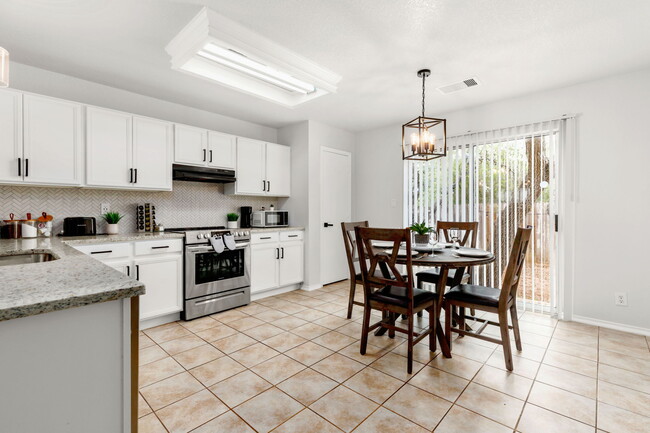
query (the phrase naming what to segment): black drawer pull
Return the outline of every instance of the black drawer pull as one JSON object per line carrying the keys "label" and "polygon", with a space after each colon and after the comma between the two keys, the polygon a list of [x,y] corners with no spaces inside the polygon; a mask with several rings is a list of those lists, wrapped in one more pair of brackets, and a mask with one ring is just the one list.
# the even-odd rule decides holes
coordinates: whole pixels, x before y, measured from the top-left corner
{"label": "black drawer pull", "polygon": [[298,235],[288,235],[288,237],[292,238],[293,237],[298,237]]}
{"label": "black drawer pull", "polygon": [[271,239],[270,235],[269,237],[260,237],[261,240]]}
{"label": "black drawer pull", "polygon": [[21,158],[18,158],[18,176],[21,176],[21,164],[22,166]]}
{"label": "black drawer pull", "polygon": [[98,254],[111,253],[114,251],[110,250],[105,250],[103,251],[92,251],[91,254]]}
{"label": "black drawer pull", "polygon": [[150,248],[152,249],[165,249],[171,247],[168,245],[164,246],[156,246]]}

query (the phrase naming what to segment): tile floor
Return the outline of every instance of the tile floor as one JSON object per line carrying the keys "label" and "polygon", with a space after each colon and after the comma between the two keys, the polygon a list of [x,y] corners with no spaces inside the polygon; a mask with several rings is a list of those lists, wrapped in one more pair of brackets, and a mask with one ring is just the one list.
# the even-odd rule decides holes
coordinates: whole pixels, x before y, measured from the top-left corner
{"label": "tile floor", "polygon": [[650,343],[649,338],[571,322],[560,322],[542,315],[522,313],[520,325],[525,349],[514,357],[515,373],[505,371],[501,347],[468,337],[454,340],[452,360],[429,352],[425,341],[416,346],[414,374],[406,374],[406,346],[403,339],[371,336],[366,356],[359,355],[361,308],[357,306],[352,320],[345,320],[348,285],[344,281],[313,292],[296,291],[264,299],[244,307],[189,322],[172,323],[141,332],[140,366],[139,433],[164,432],[226,433],[275,432],[279,433],[380,432],[438,432],[524,433],[573,432],[650,432]]}

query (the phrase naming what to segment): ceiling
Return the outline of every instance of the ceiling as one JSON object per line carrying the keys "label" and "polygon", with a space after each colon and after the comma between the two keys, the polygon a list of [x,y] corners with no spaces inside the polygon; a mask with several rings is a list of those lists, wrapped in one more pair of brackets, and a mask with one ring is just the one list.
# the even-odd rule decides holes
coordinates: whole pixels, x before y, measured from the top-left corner
{"label": "ceiling", "polygon": [[[427,82],[427,115],[434,115],[532,92],[569,85],[650,65],[650,2],[637,0],[403,0],[179,0],[3,0],[0,4],[0,45],[8,49],[14,61],[276,128],[308,118],[353,131],[406,122],[419,114],[421,85],[415,71],[425,66],[433,70]],[[171,70],[165,44],[205,5],[343,76],[337,92],[290,109]],[[444,96],[434,88],[476,76],[481,86]]]}

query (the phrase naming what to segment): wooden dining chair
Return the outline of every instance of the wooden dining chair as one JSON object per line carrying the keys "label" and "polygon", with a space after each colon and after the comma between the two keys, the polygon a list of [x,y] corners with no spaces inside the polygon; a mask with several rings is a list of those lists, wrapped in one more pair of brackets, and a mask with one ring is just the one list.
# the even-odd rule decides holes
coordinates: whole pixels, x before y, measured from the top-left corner
{"label": "wooden dining chair", "polygon": [[[407,372],[411,375],[413,367],[413,346],[429,335],[429,349],[435,351],[436,307],[436,298],[434,293],[414,288],[413,281],[411,235],[410,229],[392,229],[355,227],[355,233],[364,291],[364,312],[360,350],[362,356],[366,353],[368,333],[379,327],[388,329],[390,338],[394,338],[396,331],[407,334],[408,354]],[[425,309],[429,317],[429,328],[421,333],[414,332],[414,314]],[[397,260],[400,249],[404,251],[406,258],[406,272],[404,276],[397,266]],[[371,245],[376,241],[393,242],[392,248],[378,250]],[[407,329],[397,327],[395,323],[398,315],[406,315],[408,322]],[[382,311],[382,320],[370,325],[371,310]],[[401,248],[402,241],[406,246]]]}
{"label": "wooden dining chair", "polygon": [[368,221],[360,221],[358,222],[342,222],[341,226],[349,270],[349,298],[347,314],[347,319],[351,318],[353,306],[356,305],[363,306],[364,302],[354,301],[357,284],[362,284],[361,272],[357,272],[355,264],[358,263],[358,258],[354,231],[356,227],[368,227]]}
{"label": "wooden dining chair", "polygon": [[[451,332],[455,332],[461,335],[466,335],[502,345],[504,353],[506,367],[509,371],[513,370],[512,354],[509,336],[509,329],[513,329],[517,350],[522,350],[516,306],[517,290],[525,260],[528,245],[530,240],[532,228],[528,226],[527,228],[518,228],[510,254],[509,259],[503,278],[501,289],[470,284],[461,284],[448,291],[444,296],[445,320],[445,327],[448,344],[451,349]],[[470,316],[465,316],[465,308],[469,308],[498,314],[498,322]],[[487,325],[494,325],[500,328],[501,339],[480,335]],[[466,319],[470,319],[483,324],[475,331],[467,331],[463,325]],[[452,307],[459,307],[459,327],[452,327]],[[510,313],[512,325],[508,325],[508,312]]]}

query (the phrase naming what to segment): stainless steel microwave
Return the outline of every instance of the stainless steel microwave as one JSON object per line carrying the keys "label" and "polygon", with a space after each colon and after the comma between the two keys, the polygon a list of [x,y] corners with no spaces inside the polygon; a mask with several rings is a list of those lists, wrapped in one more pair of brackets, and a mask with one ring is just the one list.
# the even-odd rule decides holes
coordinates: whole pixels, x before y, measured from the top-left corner
{"label": "stainless steel microwave", "polygon": [[251,224],[252,227],[284,227],[289,225],[288,218],[288,211],[280,210],[266,210],[264,211],[256,211],[252,213],[252,217]]}

